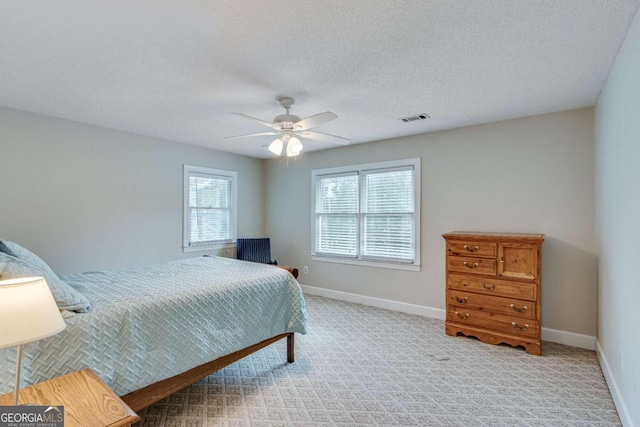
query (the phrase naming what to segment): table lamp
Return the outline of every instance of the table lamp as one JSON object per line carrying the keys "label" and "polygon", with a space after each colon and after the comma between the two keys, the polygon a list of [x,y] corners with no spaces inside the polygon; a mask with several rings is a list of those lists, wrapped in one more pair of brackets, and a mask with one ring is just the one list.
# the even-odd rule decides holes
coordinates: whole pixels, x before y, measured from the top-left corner
{"label": "table lamp", "polygon": [[66,326],[47,284],[43,277],[27,277],[7,280],[0,280],[0,348],[16,346],[16,370],[14,404],[16,407],[19,403],[20,374],[22,345],[51,336],[63,330]]}

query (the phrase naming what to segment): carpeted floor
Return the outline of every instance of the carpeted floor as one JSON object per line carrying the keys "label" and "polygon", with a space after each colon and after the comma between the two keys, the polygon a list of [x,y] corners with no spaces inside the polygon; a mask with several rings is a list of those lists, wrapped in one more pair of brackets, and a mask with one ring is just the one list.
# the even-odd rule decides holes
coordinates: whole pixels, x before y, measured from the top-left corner
{"label": "carpeted floor", "polygon": [[521,348],[486,345],[472,338],[446,336],[442,321],[307,295],[309,334],[296,336],[296,363],[286,364],[285,340],[270,346],[141,411],[139,427],[160,426],[344,426],[349,425],[490,426],[617,426],[620,422],[594,352],[547,342],[543,343],[543,357],[529,355]]}

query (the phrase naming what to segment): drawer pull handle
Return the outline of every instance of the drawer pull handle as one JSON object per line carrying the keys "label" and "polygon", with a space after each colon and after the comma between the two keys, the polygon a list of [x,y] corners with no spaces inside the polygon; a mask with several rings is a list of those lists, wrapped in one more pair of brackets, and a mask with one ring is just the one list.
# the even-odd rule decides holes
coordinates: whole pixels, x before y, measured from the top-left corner
{"label": "drawer pull handle", "polygon": [[477,262],[472,265],[469,265],[467,261],[463,262],[463,266],[464,265],[469,269],[474,269],[478,267],[479,266],[479,262],[478,264]]}
{"label": "drawer pull handle", "polygon": [[524,304],[523,308],[518,308],[513,304],[510,305],[510,306],[514,311],[522,313],[526,311],[529,308],[525,305]]}
{"label": "drawer pull handle", "polygon": [[484,284],[486,283],[482,283],[483,288],[486,290],[492,291],[494,290],[496,285],[495,284],[489,285]]}
{"label": "drawer pull handle", "polygon": [[528,329],[530,325],[526,324],[522,327],[518,326],[519,325],[515,322],[512,322],[512,326],[516,329],[523,331]]}
{"label": "drawer pull handle", "polygon": [[469,252],[476,252],[480,249],[479,248],[477,245],[470,249],[468,245],[464,245],[463,248]]}
{"label": "drawer pull handle", "polygon": [[455,296],[456,301],[459,303],[467,303],[468,298],[467,297],[461,298],[460,298],[457,296]]}
{"label": "drawer pull handle", "polygon": [[[465,319],[471,316],[470,315],[469,313],[462,314],[456,311],[456,312],[453,313],[461,319]],[[527,326],[528,328],[528,325]]]}

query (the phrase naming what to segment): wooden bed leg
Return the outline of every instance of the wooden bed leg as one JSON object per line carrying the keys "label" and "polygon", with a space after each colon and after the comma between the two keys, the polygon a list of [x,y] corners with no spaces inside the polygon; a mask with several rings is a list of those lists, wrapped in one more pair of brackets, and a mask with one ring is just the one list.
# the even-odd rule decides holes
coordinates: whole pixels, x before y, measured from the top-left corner
{"label": "wooden bed leg", "polygon": [[294,333],[291,333],[287,335],[287,362],[290,363],[294,363],[294,350],[295,344]]}

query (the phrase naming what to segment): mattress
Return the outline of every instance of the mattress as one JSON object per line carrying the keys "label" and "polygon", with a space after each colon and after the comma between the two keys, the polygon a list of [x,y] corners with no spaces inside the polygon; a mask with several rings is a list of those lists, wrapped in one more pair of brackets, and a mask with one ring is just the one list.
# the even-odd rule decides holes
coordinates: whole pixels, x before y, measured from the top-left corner
{"label": "mattress", "polygon": [[[289,332],[306,333],[306,315],[304,299],[299,284],[287,271],[273,266],[218,257],[201,257],[148,266],[68,275],[61,278],[91,300],[93,308],[88,313],[79,313],[65,320],[67,327],[61,333],[23,347],[22,372],[22,387],[87,367],[91,368],[120,396],[277,335]],[[0,349],[0,394],[13,391],[15,348]]]}

